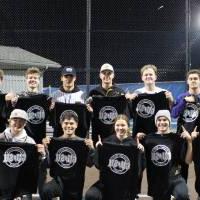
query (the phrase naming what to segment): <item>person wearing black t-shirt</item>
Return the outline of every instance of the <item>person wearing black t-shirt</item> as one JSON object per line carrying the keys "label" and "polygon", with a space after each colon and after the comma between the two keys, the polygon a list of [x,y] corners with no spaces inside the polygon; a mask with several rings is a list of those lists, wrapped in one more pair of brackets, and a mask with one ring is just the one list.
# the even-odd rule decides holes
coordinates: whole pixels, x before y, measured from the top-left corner
{"label": "person wearing black t-shirt", "polygon": [[[195,183],[195,187],[196,191],[200,197],[200,161],[199,163],[200,153],[199,149],[200,141],[199,135],[200,125],[200,70],[198,69],[192,69],[187,72],[186,79],[188,87],[188,91],[185,92],[179,95],[176,100],[172,108],[172,109],[171,113],[173,118],[177,118],[177,133],[180,133],[182,130],[181,126],[182,127],[183,125],[186,129],[191,135],[193,139],[193,157],[195,174],[196,178]],[[188,174],[188,168],[189,166],[187,164],[183,163],[181,173],[182,175],[185,179],[187,182]]]}
{"label": "person wearing black t-shirt", "polygon": [[[78,143],[82,141],[83,145],[90,151],[86,155],[86,163],[82,164],[79,158],[80,157],[74,149],[69,148],[69,146],[64,146],[60,149],[67,149],[59,154],[61,158],[59,161],[59,167],[55,162],[55,158],[41,168],[41,173],[39,183],[40,183],[39,190],[41,200],[50,200],[55,197],[60,197],[61,200],[82,200],[82,196],[84,180],[84,175],[85,171],[84,171],[86,164],[90,167],[93,165],[93,158],[94,150],[93,142],[90,135],[86,140],[75,135],[75,132],[78,125],[78,115],[74,112],[69,110],[64,113],[61,118],[60,121],[63,131],[63,135],[58,138],[51,139],[48,137],[44,138],[43,141],[44,145],[49,148],[51,145],[51,149],[53,148],[51,142],[52,140],[56,140],[62,142],[67,142],[73,141]],[[50,167],[50,174],[53,179],[46,183],[46,173],[47,167]],[[50,158],[52,158],[51,151],[49,151],[50,155]],[[56,158],[58,157],[58,150],[56,153]],[[52,164],[53,166],[57,165],[57,167],[52,168]],[[82,172],[81,173],[77,172],[77,169]],[[73,166],[70,164],[74,162]],[[79,169],[81,166],[82,170]],[[78,147],[77,143],[76,148]],[[60,167],[60,170],[57,169]]]}
{"label": "person wearing black t-shirt", "polygon": [[155,123],[157,128],[157,132],[146,136],[144,143],[147,165],[148,194],[153,197],[154,200],[170,200],[172,195],[178,200],[189,200],[188,191],[186,183],[180,173],[180,162],[183,161],[188,164],[192,162],[192,139],[190,135],[183,126],[183,131],[181,134],[177,134],[170,132],[170,125],[171,121],[170,112],[167,110],[159,110],[155,116]]}
{"label": "person wearing black t-shirt", "polygon": [[109,97],[125,95],[125,92],[120,88],[113,84],[113,80],[115,76],[113,66],[108,63],[106,63],[101,66],[100,71],[99,77],[101,80],[101,84],[93,89],[89,92],[89,97],[86,102],[88,107],[88,109],[91,113],[93,110],[91,106],[92,96],[109,96]]}
{"label": "person wearing black t-shirt", "polygon": [[[96,144],[97,149],[95,155],[95,159],[94,159],[96,167],[100,170],[100,180],[93,185],[88,190],[85,195],[85,200],[97,200],[108,199],[131,200],[136,198],[137,192],[137,184],[138,176],[140,168],[138,163],[139,157],[139,150],[136,141],[130,136],[129,132],[128,119],[126,115],[119,115],[116,119],[114,124],[115,134],[108,137],[101,141],[101,138],[99,136],[99,140]],[[126,163],[128,159],[124,162],[123,158],[127,156],[119,156],[121,155],[120,151],[124,150],[130,146],[129,153],[131,148],[131,153],[130,160],[133,159],[134,166],[132,166],[132,162],[129,166],[131,167],[131,171],[126,172],[130,174],[125,179],[126,173],[122,173],[123,166],[112,165],[111,163]],[[105,164],[106,157],[109,157],[112,153],[113,149],[117,149],[115,148],[121,149],[111,157],[116,159],[109,159],[109,165]],[[110,146],[109,150],[103,151],[102,150],[103,147]],[[111,169],[107,169],[108,166]],[[123,186],[120,184],[124,184]]]}

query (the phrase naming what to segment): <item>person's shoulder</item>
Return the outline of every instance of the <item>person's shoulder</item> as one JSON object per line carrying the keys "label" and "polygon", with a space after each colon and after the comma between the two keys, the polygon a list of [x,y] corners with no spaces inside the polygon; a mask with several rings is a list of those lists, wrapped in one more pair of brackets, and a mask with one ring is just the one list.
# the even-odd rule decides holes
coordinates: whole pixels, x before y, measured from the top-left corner
{"label": "person's shoulder", "polygon": [[91,90],[90,89],[89,96],[98,95],[100,95],[98,94],[102,92],[102,89],[100,85],[98,86],[97,86]]}
{"label": "person's shoulder", "polygon": [[155,89],[155,93],[157,93],[167,91],[166,89],[159,87],[156,86]]}
{"label": "person's shoulder", "polygon": [[141,88],[139,88],[133,91],[135,92],[132,93],[140,94],[145,93],[145,88],[143,87]]}
{"label": "person's shoulder", "polygon": [[35,140],[29,136],[27,136],[26,144],[27,143],[32,144],[36,144]]}

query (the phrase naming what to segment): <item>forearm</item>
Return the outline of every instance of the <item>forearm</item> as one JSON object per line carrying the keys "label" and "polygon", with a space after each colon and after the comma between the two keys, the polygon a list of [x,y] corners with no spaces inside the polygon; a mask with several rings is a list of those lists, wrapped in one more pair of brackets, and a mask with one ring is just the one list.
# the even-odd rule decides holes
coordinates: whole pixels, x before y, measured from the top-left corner
{"label": "forearm", "polygon": [[187,149],[185,158],[185,162],[186,164],[190,164],[192,161],[192,141],[187,141]]}

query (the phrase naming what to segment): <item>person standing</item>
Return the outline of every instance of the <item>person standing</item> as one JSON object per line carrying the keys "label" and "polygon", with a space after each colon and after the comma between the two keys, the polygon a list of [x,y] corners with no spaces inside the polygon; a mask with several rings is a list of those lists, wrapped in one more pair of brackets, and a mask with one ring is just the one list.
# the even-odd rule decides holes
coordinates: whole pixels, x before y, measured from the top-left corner
{"label": "person standing", "polygon": [[[199,158],[200,154],[199,147],[200,143],[199,141],[200,119],[200,112],[199,114],[200,106],[200,70],[198,69],[192,69],[187,72],[186,78],[188,87],[188,91],[185,92],[179,95],[176,100],[172,108],[171,113],[173,118],[177,118],[177,133],[180,133],[182,130],[182,126],[184,126],[187,131],[191,134],[193,141],[193,158],[196,177],[195,184],[195,188],[199,196],[200,196],[200,166],[200,162]],[[188,165],[187,165],[183,163],[182,166],[182,175],[185,179],[187,182],[188,172]]]}
{"label": "person standing", "polygon": [[170,200],[172,194],[176,200],[189,200],[188,190],[187,185],[180,172],[180,163],[183,161],[189,164],[192,162],[192,139],[190,135],[187,130],[183,126],[183,130],[181,134],[175,134],[170,131],[171,118],[169,110],[159,110],[155,116],[155,123],[157,128],[157,132],[149,134],[145,137],[144,143],[146,159],[147,167],[148,193],[155,200]]}
{"label": "person standing", "polygon": [[[50,200],[56,197],[60,197],[61,200],[82,200],[82,196],[83,188],[85,177],[85,171],[86,163],[90,168],[93,164],[93,157],[94,149],[93,142],[90,137],[85,139],[79,137],[74,134],[78,126],[78,116],[74,111],[69,110],[64,113],[60,119],[60,121],[63,131],[63,135],[57,138],[51,138],[47,137],[43,139],[43,143],[49,151],[50,159],[53,156],[52,149],[54,149],[56,144],[58,145],[58,149],[55,150],[56,154],[56,158],[49,160],[52,162],[44,164],[41,170],[40,182],[39,191],[41,200]],[[50,175],[54,178],[50,181],[46,182],[46,170],[50,165]],[[59,164],[59,167],[52,167]],[[54,143],[51,142],[54,141]]]}
{"label": "person standing", "polygon": [[[55,102],[59,102],[71,104],[76,103],[84,103],[85,101],[85,95],[83,91],[76,85],[76,82],[77,78],[75,68],[71,66],[68,66],[64,67],[61,73],[61,80],[62,84],[59,89],[52,93],[52,100],[55,104]],[[53,104],[52,107],[54,106]]]}

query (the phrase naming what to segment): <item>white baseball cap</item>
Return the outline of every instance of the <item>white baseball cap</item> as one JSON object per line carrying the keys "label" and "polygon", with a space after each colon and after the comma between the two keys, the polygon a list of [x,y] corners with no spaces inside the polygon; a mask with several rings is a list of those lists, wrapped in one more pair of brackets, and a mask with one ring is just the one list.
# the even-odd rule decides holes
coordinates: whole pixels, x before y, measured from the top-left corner
{"label": "white baseball cap", "polygon": [[157,120],[159,117],[166,117],[170,123],[171,125],[171,116],[169,110],[160,110],[156,113],[155,118],[155,124]]}
{"label": "white baseball cap", "polygon": [[20,118],[25,120],[28,121],[28,117],[27,112],[21,109],[15,109],[11,112],[10,119],[15,118]]}
{"label": "white baseball cap", "polygon": [[113,66],[108,63],[106,63],[102,65],[100,71],[101,72],[106,70],[114,72]]}

